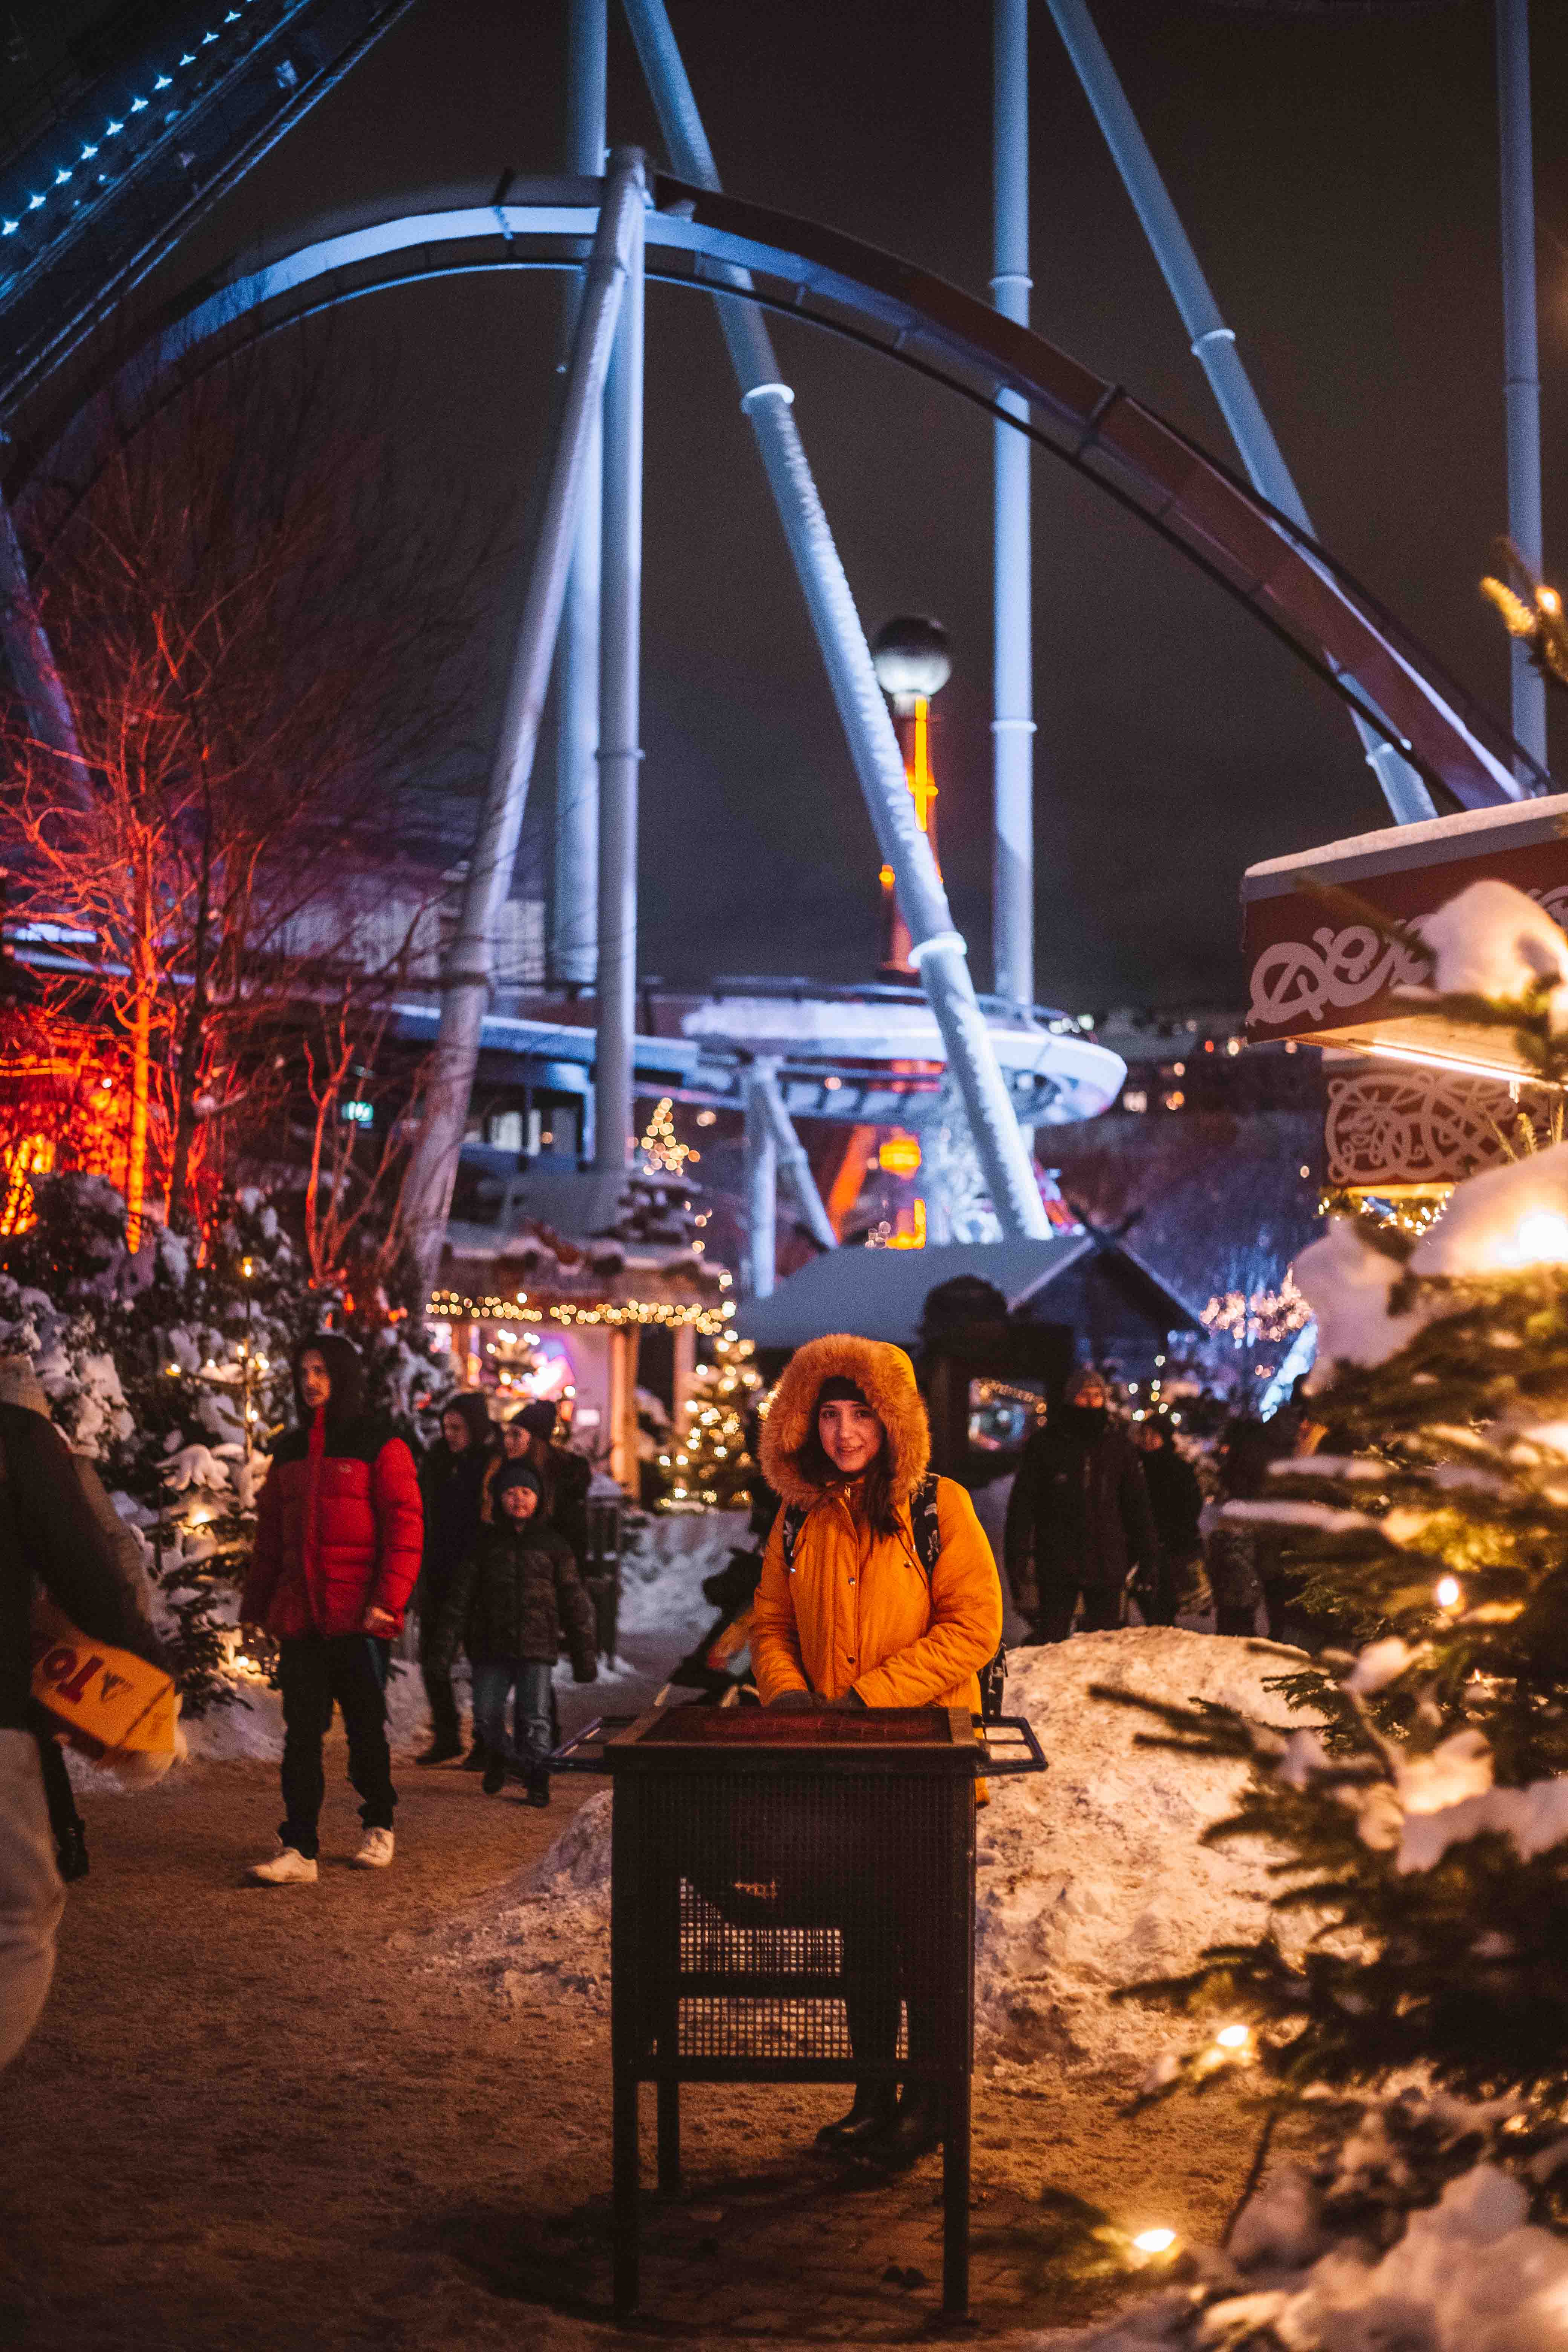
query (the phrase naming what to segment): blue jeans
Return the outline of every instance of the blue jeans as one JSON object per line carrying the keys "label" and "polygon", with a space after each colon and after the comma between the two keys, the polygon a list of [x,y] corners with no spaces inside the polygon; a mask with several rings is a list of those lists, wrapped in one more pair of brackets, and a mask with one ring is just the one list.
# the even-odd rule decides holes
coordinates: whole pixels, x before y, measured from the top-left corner
{"label": "blue jeans", "polygon": [[[492,1757],[507,1757],[533,1769],[542,1766],[552,1748],[550,1696],[552,1668],[549,1661],[494,1658],[472,1664],[472,1705],[476,1737]],[[513,1699],[513,1739],[509,1748],[505,1722],[508,1696]]]}

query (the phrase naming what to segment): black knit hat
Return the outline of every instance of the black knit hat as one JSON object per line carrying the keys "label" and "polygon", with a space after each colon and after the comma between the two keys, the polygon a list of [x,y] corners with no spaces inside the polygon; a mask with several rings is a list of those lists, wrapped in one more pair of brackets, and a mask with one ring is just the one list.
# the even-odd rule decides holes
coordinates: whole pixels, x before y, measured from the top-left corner
{"label": "black knit hat", "polygon": [[542,1485],[538,1474],[526,1461],[508,1461],[497,1475],[493,1491],[498,1507],[504,1492],[514,1487],[528,1487],[542,1502]]}
{"label": "black knit hat", "polygon": [[455,1413],[467,1423],[472,1446],[482,1451],[493,1443],[494,1430],[485,1398],[474,1390],[456,1392],[447,1400],[441,1408],[443,1420],[447,1413]]}
{"label": "black knit hat", "polygon": [[814,1416],[824,1405],[837,1402],[853,1402],[870,1410],[869,1402],[859,1386],[847,1376],[832,1376],[824,1381],[818,1392],[814,1409]]}
{"label": "black knit hat", "polygon": [[513,1417],[514,1421],[533,1436],[548,1441],[552,1437],[558,1419],[558,1409],[554,1402],[548,1399],[536,1399],[521,1408]]}

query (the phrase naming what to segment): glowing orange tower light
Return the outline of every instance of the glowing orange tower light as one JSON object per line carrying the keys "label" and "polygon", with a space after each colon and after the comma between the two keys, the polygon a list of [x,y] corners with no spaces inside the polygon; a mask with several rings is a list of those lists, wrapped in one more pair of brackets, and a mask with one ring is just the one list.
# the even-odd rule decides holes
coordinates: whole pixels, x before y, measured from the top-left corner
{"label": "glowing orange tower light", "polygon": [[[891,703],[904,760],[906,775],[921,826],[937,855],[936,803],[938,795],[931,765],[930,744],[931,702],[952,674],[946,630],[931,617],[905,614],[889,619],[873,642],[871,650],[879,681]],[[882,954],[879,976],[885,980],[915,982],[919,978],[910,959],[911,938],[897,901],[891,867],[885,866],[879,870],[882,902]]]}

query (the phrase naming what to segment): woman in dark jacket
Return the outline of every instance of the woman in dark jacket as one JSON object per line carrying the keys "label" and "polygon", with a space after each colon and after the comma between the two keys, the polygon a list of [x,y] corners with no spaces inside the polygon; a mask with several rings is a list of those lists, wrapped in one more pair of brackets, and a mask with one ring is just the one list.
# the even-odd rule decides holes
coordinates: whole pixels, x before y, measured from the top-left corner
{"label": "woman in dark jacket", "polygon": [[[450,1397],[441,1413],[442,1434],[421,1465],[419,1480],[424,1504],[424,1548],[416,1601],[421,1627],[421,1667],[432,1718],[432,1743],[416,1760],[424,1767],[440,1765],[462,1754],[460,1727],[448,1662],[444,1668],[434,1663],[433,1650],[453,1578],[477,1541],[486,1478],[497,1451],[494,1430],[484,1397],[468,1391]],[[477,1737],[469,1764],[478,1769],[481,1756]]]}
{"label": "woman in dark jacket", "polygon": [[1133,1424],[1133,1441],[1139,1451],[1158,1544],[1156,1560],[1146,1563],[1134,1594],[1148,1624],[1168,1626],[1174,1623],[1185,1570],[1201,1558],[1203,1547],[1200,1522],[1204,1498],[1194,1470],[1176,1450],[1169,1423],[1159,1417]]}
{"label": "woman in dark jacket", "polygon": [[[530,1804],[548,1805],[552,1672],[564,1635],[571,1651],[575,1681],[585,1683],[596,1679],[596,1625],[592,1603],[579,1577],[570,1547],[542,1516],[541,1482],[531,1465],[509,1461],[494,1480],[496,1523],[481,1531],[473,1550],[454,1574],[435,1637],[432,1661],[447,1672],[459,1643],[466,1647],[472,1664],[475,1734],[485,1754],[484,1790],[500,1794],[510,1759],[525,1770]],[[514,1738],[509,1757],[505,1721],[508,1698],[512,1700]]]}

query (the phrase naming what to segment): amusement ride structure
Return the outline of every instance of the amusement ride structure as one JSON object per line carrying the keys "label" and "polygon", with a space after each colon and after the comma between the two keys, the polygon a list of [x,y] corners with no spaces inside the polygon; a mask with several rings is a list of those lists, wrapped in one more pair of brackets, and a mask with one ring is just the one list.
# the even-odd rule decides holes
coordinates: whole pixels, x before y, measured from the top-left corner
{"label": "amusement ride structure", "polygon": [[[405,1192],[426,1276],[436,1279],[480,1048],[494,1046],[592,1061],[592,1167],[611,1184],[629,1168],[638,1083],[746,1108],[750,1289],[770,1290],[780,1159],[823,1247],[834,1242],[793,1118],[859,1118],[880,1082],[910,1127],[935,1103],[964,1121],[997,1230],[1009,1240],[1045,1236],[1048,1222],[1029,1146],[1034,1129],[1100,1111],[1120,1089],[1122,1065],[1064,1014],[1035,1006],[1029,473],[1037,447],[1073,467],[1236,599],[1346,705],[1396,824],[1506,803],[1549,790],[1540,682],[1517,653],[1510,734],[1324,551],[1083,0],[1046,0],[1217,402],[1242,470],[1233,473],[1119,384],[1104,382],[1030,329],[1027,222],[1027,0],[994,0],[994,246],[988,302],[835,230],[757,207],[725,192],[663,0],[624,0],[672,173],[606,141],[607,0],[570,0],[568,147],[559,176],[507,180],[489,202],[379,217],[201,285],[126,364],[94,359],[102,322],[202,215],[403,16],[409,0],[216,0],[169,13],[160,32],[53,108],[0,168],[0,311],[9,331],[0,381],[10,439],[0,515],[0,625],[34,728],[69,768],[76,748],[69,706],[32,603],[16,528],[33,487],[90,462],[90,402],[106,390],[149,413],[235,349],[331,307],[451,274],[555,271],[565,284],[565,359],[504,714],[442,985],[432,1089]],[[857,992],[787,981],[728,985],[686,1016],[684,1040],[639,1038],[636,1015],[644,293],[648,280],[713,302],[879,846],[888,925],[881,981]],[[994,419],[994,993],[978,996],[936,862],[927,715],[946,656],[931,624],[898,624],[873,654],[836,547],[766,319],[770,310],[810,322],[941,384]],[[1526,564],[1541,562],[1526,0],[1499,0],[1510,532]],[[507,1021],[491,1008],[494,961],[552,666],[559,678],[551,969],[555,982],[595,993],[595,1026]]]}

